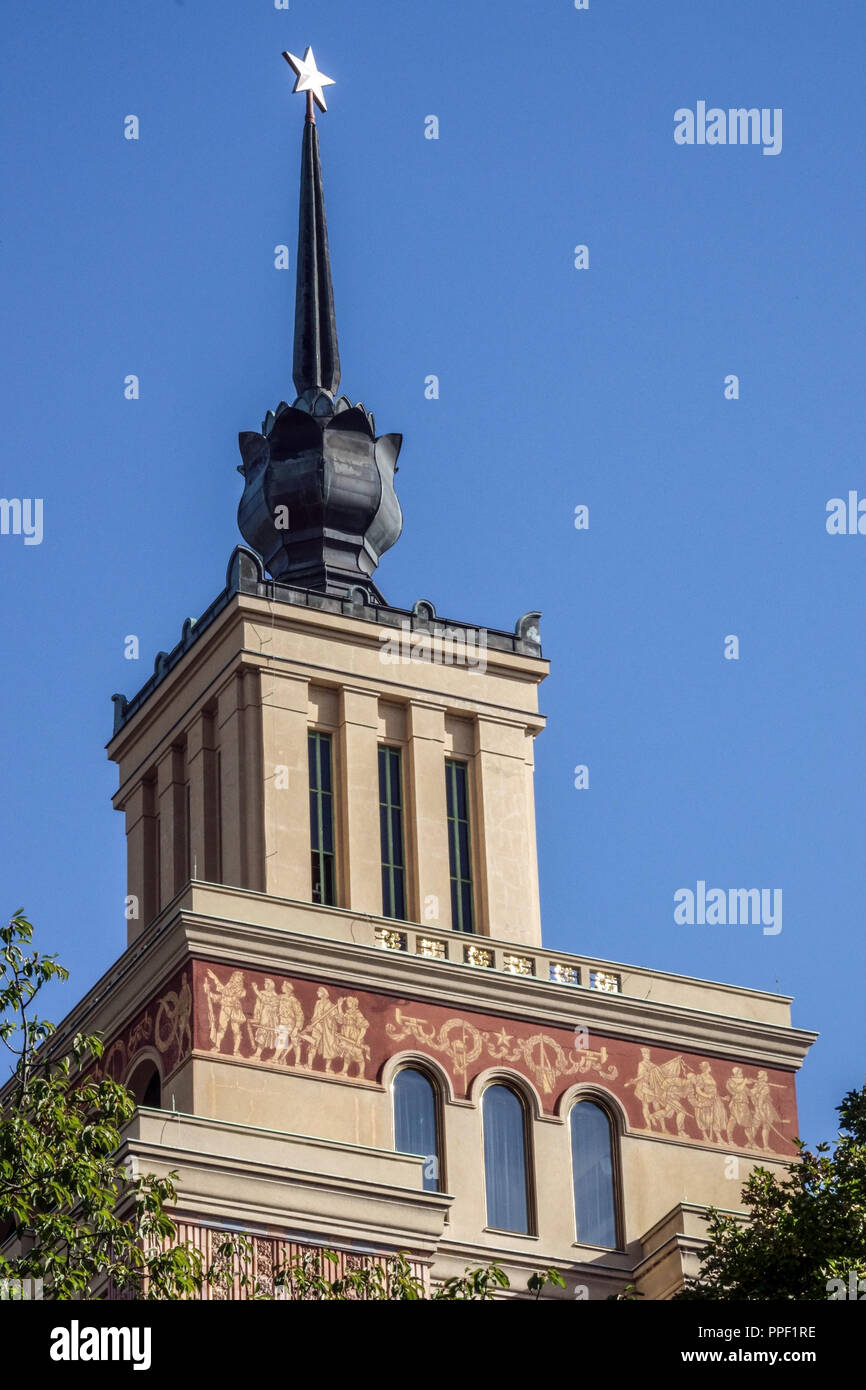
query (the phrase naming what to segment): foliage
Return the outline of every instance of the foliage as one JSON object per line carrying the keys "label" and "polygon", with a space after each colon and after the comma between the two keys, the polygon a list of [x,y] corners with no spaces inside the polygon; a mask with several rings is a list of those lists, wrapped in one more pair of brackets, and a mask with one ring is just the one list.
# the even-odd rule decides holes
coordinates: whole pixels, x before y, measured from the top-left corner
{"label": "foliage", "polygon": [[835,1295],[831,1281],[838,1280],[848,1288],[848,1280],[866,1279],[866,1086],[846,1094],[838,1108],[841,1130],[834,1144],[820,1143],[814,1152],[798,1141],[799,1158],[786,1165],[784,1175],[757,1166],[751,1173],[741,1193],[748,1219],[710,1209],[708,1226],[709,1242],[702,1257],[700,1274],[678,1297],[693,1300],[824,1300]]}
{"label": "foliage", "polygon": [[51,980],[66,980],[69,974],[54,958],[31,950],[33,928],[20,909],[0,931],[0,1040],[15,1058],[14,1072],[0,1100],[0,1280],[42,1279],[45,1297],[58,1300],[105,1296],[108,1277],[124,1296],[164,1299],[195,1295],[216,1273],[205,1268],[199,1251],[171,1244],[177,1231],[165,1208],[176,1196],[172,1178],[133,1174],[118,1163],[121,1128],[132,1116],[136,1102],[126,1088],[97,1071],[103,1048],[98,1036],[75,1035],[63,1051],[52,1046],[55,1027],[32,1012],[38,993]]}
{"label": "foliage", "polygon": [[[103,1047],[99,1037],[78,1034],[59,1047],[54,1026],[33,1013],[38,992],[48,983],[69,978],[57,959],[32,950],[33,927],[20,909],[0,931],[0,1041],[15,1058],[13,1075],[0,1096],[0,1280],[42,1279],[44,1297],[54,1300],[107,1298],[111,1287],[123,1297],[172,1300],[199,1296],[207,1285],[223,1285],[228,1292],[236,1279],[244,1297],[334,1301],[489,1301],[510,1282],[499,1264],[469,1269],[428,1292],[406,1254],[354,1266],[337,1276],[338,1256],[332,1251],[311,1252],[277,1273],[274,1290],[266,1293],[247,1276],[252,1246],[244,1237],[225,1237],[206,1267],[201,1251],[176,1241],[177,1229],[166,1207],[177,1199],[173,1178],[139,1174],[120,1163],[121,1129],[131,1119],[137,1102],[126,1088],[98,1071]],[[565,1286],[561,1274],[551,1269],[530,1276],[527,1291],[538,1298],[547,1285]]]}
{"label": "foliage", "polygon": [[[325,1249],[320,1252],[310,1252],[277,1273],[275,1277],[276,1295],[297,1300],[348,1301],[491,1301],[499,1290],[510,1288],[509,1277],[498,1263],[466,1269],[463,1275],[448,1279],[428,1293],[421,1277],[414,1271],[407,1255],[402,1252],[381,1262],[350,1268],[338,1277],[326,1265],[339,1265],[339,1257],[334,1251]],[[532,1274],[526,1288],[538,1298],[547,1284],[565,1287],[565,1281],[557,1270],[549,1269]]]}

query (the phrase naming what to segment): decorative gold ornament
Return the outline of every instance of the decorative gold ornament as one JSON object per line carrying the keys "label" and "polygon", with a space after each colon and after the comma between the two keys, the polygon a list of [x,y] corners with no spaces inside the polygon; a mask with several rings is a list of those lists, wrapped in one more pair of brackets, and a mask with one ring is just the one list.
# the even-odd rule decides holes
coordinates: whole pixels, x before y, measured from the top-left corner
{"label": "decorative gold ornament", "polygon": [[597,1051],[576,1049],[569,1053],[554,1038],[539,1032],[528,1038],[513,1038],[503,1027],[497,1034],[481,1030],[468,1020],[458,1017],[447,1020],[439,1029],[425,1019],[405,1014],[398,1008],[394,1022],[387,1025],[387,1033],[396,1040],[412,1037],[427,1047],[448,1057],[455,1072],[465,1084],[468,1068],[485,1050],[490,1058],[495,1061],[520,1062],[530,1071],[545,1094],[551,1093],[558,1078],[593,1071],[609,1081],[616,1078],[618,1070],[614,1064],[607,1065],[607,1050],[603,1047]]}

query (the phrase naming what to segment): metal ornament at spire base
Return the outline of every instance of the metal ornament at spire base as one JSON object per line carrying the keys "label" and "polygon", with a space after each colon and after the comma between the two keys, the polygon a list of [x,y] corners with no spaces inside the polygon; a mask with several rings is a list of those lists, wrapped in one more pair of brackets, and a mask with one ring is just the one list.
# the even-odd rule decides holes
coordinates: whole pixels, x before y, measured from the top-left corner
{"label": "metal ornament at spire base", "polygon": [[302,142],[293,375],[298,396],[293,405],[283,402],[265,417],[261,433],[248,431],[239,435],[245,489],[238,508],[238,525],[247,543],[260,554],[272,578],[292,586],[347,597],[360,586],[375,603],[385,601],[371,579],[381,556],[402,534],[402,513],[393,485],[402,438],[398,433],[376,437],[373,415],[361,404],[336,395],[340,381],[340,365],[318,139],[313,103],[326,110],[321,87],[334,83],[318,71],[310,47],[302,60],[283,54],[298,75],[294,90],[307,93],[307,111]]}

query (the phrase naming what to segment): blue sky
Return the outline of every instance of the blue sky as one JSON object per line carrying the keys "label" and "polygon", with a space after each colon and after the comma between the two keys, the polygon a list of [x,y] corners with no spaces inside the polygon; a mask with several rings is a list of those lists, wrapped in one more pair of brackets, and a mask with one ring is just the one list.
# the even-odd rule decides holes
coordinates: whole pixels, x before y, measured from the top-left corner
{"label": "blue sky", "polygon": [[[407,524],[376,579],[397,607],[428,596],[443,615],[509,630],[520,613],[539,608],[551,674],[540,695],[550,726],[538,741],[536,786],[545,945],[795,995],[794,1023],[822,1032],[800,1078],[801,1133],[812,1142],[833,1132],[840,1094],[864,1078],[864,536],[828,536],[826,501],[866,487],[863,459],[862,204],[865,9],[857,0],[822,6],[802,0],[661,3],[457,0],[295,1],[283,12],[269,0],[92,0],[79,5],[18,6],[6,20],[2,136],[12,168],[0,252],[7,308],[2,383],[5,440],[0,496],[44,499],[43,544],[0,535],[5,668],[0,697],[5,792],[1,811],[3,912],[25,904],[44,948],[60,951],[74,982],[51,1002],[57,1015],[107,967],[124,945],[124,825],[109,805],[116,772],[104,757],[114,690],[130,694],[223,585],[241,488],[235,437],[291,393],[294,274],[274,269],[274,245],[295,242],[302,102],[279,52],[313,44],[321,69],[336,79],[320,129],[345,392],[375,411],[379,430],[404,432],[398,487]],[[782,888],[783,931],[675,924],[672,895],[702,879],[712,886]],[[708,106],[783,108],[783,150],[772,158],[754,146],[677,146],[674,110]],[[124,661],[124,635],[139,635],[142,660]],[[140,376],[140,400],[123,399],[126,374]],[[573,268],[574,245],[590,246],[589,270]],[[575,505],[590,506],[590,530],[573,528]],[[574,765],[590,767],[589,790],[573,789]],[[122,138],[127,114],[140,117],[140,140]],[[740,637],[740,660],[723,659],[726,635]],[[724,400],[727,374],[739,375],[740,399]],[[440,139],[423,138],[427,115],[439,116]],[[440,377],[439,400],[424,399],[427,375]]]}

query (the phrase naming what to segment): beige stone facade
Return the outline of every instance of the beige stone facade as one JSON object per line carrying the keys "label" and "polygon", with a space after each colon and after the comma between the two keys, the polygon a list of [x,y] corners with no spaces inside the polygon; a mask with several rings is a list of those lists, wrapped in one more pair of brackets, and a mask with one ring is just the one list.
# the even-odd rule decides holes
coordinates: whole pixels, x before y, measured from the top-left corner
{"label": "beige stone facade", "polygon": [[[706,1206],[736,1209],[742,1182],[752,1164],[778,1165],[791,1155],[797,1126],[793,1077],[815,1035],[791,1028],[788,998],[542,948],[534,822],[533,741],[544,725],[536,698],[547,664],[517,637],[491,633],[483,670],[435,660],[437,620],[425,612],[413,618],[430,638],[420,660],[383,660],[395,612],[288,596],[249,571],[158,666],[153,682],[121,709],[108,753],[120,771],[115,805],[127,816],[129,943],[123,956],[66,1020],[62,1031],[100,1028],[109,1042],[103,1065],[142,1100],[123,1148],[139,1169],[180,1173],[178,1218],[203,1241],[224,1228],[248,1230],[270,1262],[279,1243],[335,1246],[348,1257],[406,1250],[433,1281],[494,1258],[503,1263],[518,1297],[533,1270],[555,1264],[567,1277],[563,1297],[605,1298],[632,1283],[651,1299],[667,1299],[696,1266]],[[488,1220],[483,1096],[497,1082],[520,1099],[527,1173],[526,1231],[498,1229]],[[572,1115],[587,1100],[609,1119],[616,1234],[602,1246],[581,1240],[576,1218]],[[312,902],[309,732],[332,738],[336,902]],[[379,747],[401,751],[406,918],[383,915]],[[403,1067],[419,1070],[435,1088],[439,1187],[425,1186],[425,1157],[396,1152],[394,1082]],[[454,931],[445,766],[453,758],[467,768],[474,932]]]}
{"label": "beige stone facade", "polygon": [[444,758],[460,758],[470,768],[474,874],[479,932],[532,947],[541,941],[533,788],[533,738],[545,724],[538,712],[537,687],[547,672],[545,660],[488,647],[483,670],[446,663],[449,643],[433,636],[430,659],[390,661],[386,646],[394,631],[375,622],[238,593],[109,745],[109,755],[120,767],[115,806],[125,812],[128,846],[128,890],[136,915],[129,919],[133,941],[191,877],[304,901],[310,894],[307,739],[310,728],[332,734],[336,751],[338,904],[354,912],[377,916],[382,910],[378,804],[378,748],[381,742],[401,749],[406,770],[408,871],[407,916],[450,928],[449,856],[444,798]]}

